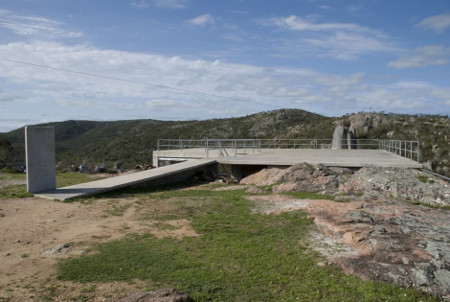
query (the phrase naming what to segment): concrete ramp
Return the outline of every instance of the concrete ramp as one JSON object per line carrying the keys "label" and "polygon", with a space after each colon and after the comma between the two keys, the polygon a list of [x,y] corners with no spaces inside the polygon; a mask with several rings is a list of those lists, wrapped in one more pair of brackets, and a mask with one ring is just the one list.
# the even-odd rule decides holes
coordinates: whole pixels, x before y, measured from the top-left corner
{"label": "concrete ramp", "polygon": [[163,184],[182,180],[186,179],[195,174],[195,172],[216,164],[216,160],[212,159],[197,159],[159,168],[149,170],[126,175],[122,175],[105,179],[84,183],[61,188],[55,190],[34,194],[38,197],[64,201],[65,200],[83,197],[115,190],[126,187],[147,183]]}

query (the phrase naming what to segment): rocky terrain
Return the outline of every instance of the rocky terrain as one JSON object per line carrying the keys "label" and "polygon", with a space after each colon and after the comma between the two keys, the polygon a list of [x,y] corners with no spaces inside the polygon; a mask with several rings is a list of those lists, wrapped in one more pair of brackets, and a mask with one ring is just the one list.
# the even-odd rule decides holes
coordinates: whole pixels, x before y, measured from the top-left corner
{"label": "rocky terrain", "polygon": [[[401,169],[363,168],[356,172],[346,169],[301,164],[285,169],[266,169],[241,180],[241,184],[254,185],[247,190],[253,191],[259,187],[272,189],[271,195],[255,196],[248,197],[259,204],[258,210],[271,214],[304,208],[313,218],[318,229],[310,235],[318,239],[314,247],[325,255],[330,263],[337,264],[349,273],[355,274],[365,279],[381,280],[419,289],[445,299],[450,299],[450,207],[450,184],[416,170]],[[280,194],[286,192],[307,191],[328,194],[327,199],[301,199]]]}

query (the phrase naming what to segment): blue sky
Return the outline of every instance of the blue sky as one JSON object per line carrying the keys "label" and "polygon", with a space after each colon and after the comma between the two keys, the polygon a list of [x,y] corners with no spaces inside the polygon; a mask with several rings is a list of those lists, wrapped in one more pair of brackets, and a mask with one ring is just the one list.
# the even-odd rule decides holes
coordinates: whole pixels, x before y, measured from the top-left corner
{"label": "blue sky", "polygon": [[[224,1],[202,0],[16,0],[12,1],[0,0],[0,133],[26,125],[71,119],[100,120],[144,119],[181,120],[230,117],[283,108],[298,108],[330,116],[362,111],[380,111],[401,113],[450,115],[450,0],[419,1],[415,0],[366,0],[362,1],[326,0],[230,0]],[[67,72],[22,63],[27,63],[78,72]]]}

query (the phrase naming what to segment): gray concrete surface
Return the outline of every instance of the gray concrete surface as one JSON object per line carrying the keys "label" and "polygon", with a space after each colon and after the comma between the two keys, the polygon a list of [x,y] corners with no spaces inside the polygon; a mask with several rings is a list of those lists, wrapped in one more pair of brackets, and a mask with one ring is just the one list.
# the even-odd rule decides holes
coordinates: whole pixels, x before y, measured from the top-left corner
{"label": "gray concrete surface", "polygon": [[[371,166],[417,168],[422,168],[422,165],[416,162],[382,150],[359,150],[303,149],[264,149],[259,153],[236,156],[208,158],[201,158],[206,156],[203,148],[186,153],[177,153],[176,150],[166,151],[161,155],[178,159],[186,159],[186,161],[179,163],[141,172],[108,178],[91,182],[67,187],[38,194],[35,196],[46,198],[62,200],[87,196],[131,186],[138,184],[158,184],[177,181],[188,178],[199,168],[219,163],[225,165],[231,174],[238,179],[241,177],[243,167],[260,166],[290,166],[298,163],[321,164],[337,167],[362,167]],[[191,159],[193,155],[201,157],[196,159]],[[190,157],[184,158],[180,155],[187,155]]]}
{"label": "gray concrete surface", "polygon": [[[169,178],[168,182],[176,180],[182,180],[176,176],[182,174],[184,178],[187,178],[199,169],[216,163],[216,161],[212,159],[197,159],[199,160],[188,161],[172,165],[140,172],[112,177],[100,180],[70,186],[35,194],[38,197],[59,200],[66,200],[76,198],[84,197],[110,191],[116,190],[122,188],[160,180],[164,178]],[[164,184],[161,181],[156,184]]]}
{"label": "gray concrete surface", "polygon": [[27,190],[31,193],[36,193],[56,189],[55,154],[55,132],[53,127],[25,127],[26,161],[27,183]]}
{"label": "gray concrete surface", "polygon": [[254,165],[292,166],[291,165],[305,162],[311,164],[323,164],[327,166],[340,167],[365,167],[370,166],[389,167],[422,168],[422,164],[417,162],[394,154],[383,150],[342,150],[320,149],[263,149],[260,153],[251,155],[231,157],[225,157],[217,158],[218,163],[229,164]]}
{"label": "gray concrete surface", "polygon": [[322,164],[330,166],[345,167],[359,167],[372,166],[393,167],[422,168],[422,164],[415,161],[394,154],[383,150],[343,150],[321,149],[261,149],[261,152],[252,153],[252,149],[245,155],[240,155],[234,156],[234,152],[230,151],[230,156],[226,157],[217,157],[217,153],[206,154],[205,149],[200,148],[196,149],[153,151],[153,162],[157,162],[160,157],[166,160],[173,159],[179,160],[185,158],[193,159],[198,158],[215,158],[219,163],[228,164],[257,165],[273,165],[275,166],[284,165],[288,166],[304,162],[311,164]]}

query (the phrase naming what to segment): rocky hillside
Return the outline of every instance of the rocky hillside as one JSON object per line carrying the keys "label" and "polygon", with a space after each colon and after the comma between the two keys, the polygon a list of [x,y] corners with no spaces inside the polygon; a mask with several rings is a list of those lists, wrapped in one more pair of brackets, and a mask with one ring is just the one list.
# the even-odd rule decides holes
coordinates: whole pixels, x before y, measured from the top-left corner
{"label": "rocky hillside", "polygon": [[[60,169],[66,169],[72,164],[76,165],[85,164],[91,166],[102,164],[111,169],[115,162],[122,162],[124,168],[130,168],[137,164],[151,163],[151,152],[155,149],[158,138],[188,138],[192,139],[213,138],[324,138],[331,139],[337,122],[353,129],[357,138],[380,138],[416,140],[421,141],[421,154],[422,162],[426,163],[436,172],[450,176],[449,150],[450,118],[443,116],[425,116],[372,113],[363,113],[348,115],[341,117],[327,117],[301,110],[284,109],[274,111],[264,112],[237,118],[215,119],[200,121],[167,121],[145,120],[103,122],[83,121],[73,121],[45,124],[55,126],[57,147],[56,154]],[[22,128],[6,133],[0,134],[5,143],[0,144],[0,162],[10,162],[12,157],[15,162],[24,162],[24,132]],[[8,153],[8,159],[2,155]]]}
{"label": "rocky hillside", "polygon": [[341,122],[351,130],[353,130],[357,138],[372,138],[402,140],[411,140],[420,141],[420,150],[421,162],[425,163],[426,167],[439,173],[445,175],[450,176],[450,121],[449,117],[445,116],[425,115],[421,116],[415,115],[408,115],[369,113],[361,113],[342,117],[335,122]]}

